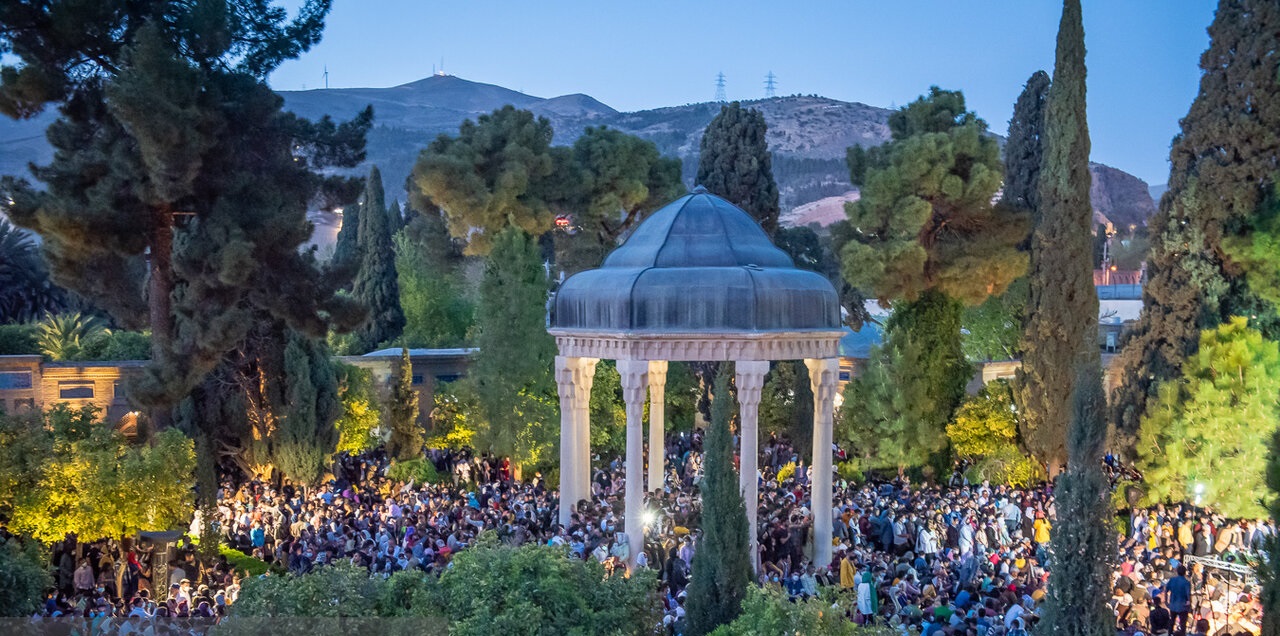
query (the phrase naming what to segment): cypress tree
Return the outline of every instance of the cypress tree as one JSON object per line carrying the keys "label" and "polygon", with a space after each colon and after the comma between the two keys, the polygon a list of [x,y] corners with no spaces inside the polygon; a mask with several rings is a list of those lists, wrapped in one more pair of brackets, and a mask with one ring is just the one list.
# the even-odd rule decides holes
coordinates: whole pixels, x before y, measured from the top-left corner
{"label": "cypress tree", "polygon": [[1112,636],[1115,632],[1115,616],[1106,602],[1110,598],[1112,563],[1117,548],[1110,505],[1110,485],[1101,468],[1103,449],[1107,431],[1106,406],[1098,354],[1081,355],[1073,383],[1075,387],[1072,400],[1067,469],[1057,480],[1055,492],[1057,515],[1050,540],[1048,568],[1054,572],[1048,586],[1042,620],[1035,633],[1069,636]]}
{"label": "cypress tree", "polygon": [[1202,56],[1200,90],[1171,145],[1169,186],[1149,227],[1152,238],[1147,264],[1148,281],[1143,290],[1143,310],[1132,338],[1128,340],[1120,356],[1120,383],[1112,397],[1112,417],[1120,437],[1131,443],[1160,383],[1179,376],[1183,362],[1197,350],[1200,331],[1213,328],[1235,315],[1256,317],[1249,321],[1271,339],[1277,337],[1275,308],[1259,300],[1240,274],[1241,265],[1223,245],[1234,233],[1250,229],[1250,221],[1275,187],[1276,157],[1280,155],[1280,83],[1275,52],[1280,46],[1280,7],[1273,0],[1221,0],[1209,31],[1210,46]]}
{"label": "cypress tree", "polygon": [[422,427],[418,425],[419,397],[413,386],[413,370],[408,348],[402,348],[400,361],[392,388],[386,413],[390,437],[387,443],[388,454],[397,459],[402,460],[412,459],[419,456],[423,445]]}
{"label": "cypress tree", "polygon": [[701,142],[696,182],[712,193],[727,199],[749,213],[771,237],[777,231],[779,212],[779,193],[772,171],[772,160],[766,139],[767,127],[763,114],[759,110],[743,108],[737,101],[721,107],[720,112],[705,129]]}
{"label": "cypress tree", "polygon": [[1038,220],[1036,212],[1039,202],[1039,176],[1042,162],[1045,112],[1050,84],[1050,76],[1042,70],[1038,70],[1027,81],[1015,104],[1012,118],[1009,123],[1007,140],[1004,149],[1005,172],[1002,203],[1032,212],[1033,227]]}
{"label": "cypress tree", "polygon": [[369,310],[369,317],[354,334],[356,347],[361,351],[370,351],[380,344],[399,338],[405,325],[405,318],[400,303],[395,257],[388,217],[384,204],[382,182],[379,171],[375,165],[370,172],[362,205],[364,213],[360,215],[360,228],[357,235],[358,255],[360,266],[353,288],[353,296]]}
{"label": "cypress tree", "polygon": [[556,349],[554,340],[546,331],[548,285],[538,242],[517,227],[508,227],[494,237],[481,284],[476,319],[478,353],[469,379],[474,382],[486,422],[478,433],[479,441],[497,454],[509,456],[518,464],[534,459],[554,442],[554,429],[546,423],[555,421],[555,385],[552,371]]}
{"label": "cypress tree", "polygon": [[286,401],[280,408],[278,431],[273,447],[274,465],[297,485],[312,485],[318,480],[326,464],[335,451],[338,440],[338,433],[335,423],[340,412],[336,374],[327,348],[323,343],[294,332],[290,334],[284,352],[284,397]]}
{"label": "cypress tree", "polygon": [[331,262],[338,266],[346,266],[353,269],[358,268],[359,264],[358,238],[359,232],[361,206],[359,202],[355,202],[344,207],[342,225],[338,233]]}
{"label": "cypress tree", "polygon": [[711,420],[704,444],[704,476],[699,485],[702,500],[701,535],[695,550],[689,587],[687,612],[688,634],[701,636],[733,621],[740,614],[743,599],[751,579],[751,560],[747,550],[749,533],[744,504],[733,462],[734,452],[730,423],[735,407],[730,389],[730,365],[723,363],[715,381]]}
{"label": "cypress tree", "polygon": [[1086,118],[1085,51],[1079,0],[1066,0],[1059,30],[1054,74],[1045,113],[1044,162],[1039,177],[1039,220],[1032,235],[1029,295],[1024,320],[1022,368],[1019,372],[1022,413],[1021,431],[1023,442],[1036,457],[1049,466],[1051,476],[1056,475],[1066,460],[1066,437],[1075,366],[1083,347],[1097,357],[1098,300],[1092,279],[1090,232],[1092,217],[1088,163],[1090,144]]}

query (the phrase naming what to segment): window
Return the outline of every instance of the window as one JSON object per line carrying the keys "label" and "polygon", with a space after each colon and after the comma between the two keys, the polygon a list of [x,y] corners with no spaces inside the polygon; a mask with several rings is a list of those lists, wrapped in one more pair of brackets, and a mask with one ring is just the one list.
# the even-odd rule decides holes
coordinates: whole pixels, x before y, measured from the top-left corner
{"label": "window", "polygon": [[424,376],[417,374],[412,375],[412,385],[421,385],[424,380]]}
{"label": "window", "polygon": [[5,402],[5,400],[1,399],[0,400],[0,414],[7,413]]}
{"label": "window", "polygon": [[31,389],[33,385],[32,380],[32,372],[28,371],[8,371],[6,372],[0,372],[0,390],[12,390]]}
{"label": "window", "polygon": [[113,398],[117,400],[122,400],[126,397],[125,395],[123,382],[119,380],[115,380],[113,383]]}
{"label": "window", "polygon": [[26,398],[24,399],[17,399],[13,400],[13,413],[20,413],[32,411],[34,410],[34,398]]}
{"label": "window", "polygon": [[59,395],[60,399],[91,399],[95,397],[94,385],[90,383],[63,382],[59,384]]}
{"label": "window", "polygon": [[438,375],[435,377],[437,384],[443,384],[453,382],[459,379],[462,376],[459,374],[444,374],[442,375]]}

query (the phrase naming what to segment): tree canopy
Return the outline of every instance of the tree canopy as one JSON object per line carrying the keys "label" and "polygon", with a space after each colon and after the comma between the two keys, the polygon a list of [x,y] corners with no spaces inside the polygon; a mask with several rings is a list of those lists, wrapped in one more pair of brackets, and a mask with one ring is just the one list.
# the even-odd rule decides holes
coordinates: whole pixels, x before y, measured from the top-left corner
{"label": "tree canopy", "polygon": [[1025,235],[1026,214],[991,202],[1000,185],[1003,169],[996,140],[988,135],[985,121],[965,109],[962,94],[933,87],[929,93],[889,116],[893,139],[883,146],[866,151],[857,146],[849,150],[850,171],[854,184],[861,187],[861,199],[845,205],[852,232],[841,253],[845,280],[885,303],[897,299],[914,300],[927,290],[935,290],[968,304],[976,304],[1003,290],[1026,271],[1026,257],[1017,247]]}
{"label": "tree canopy", "polygon": [[1199,350],[1184,363],[1182,377],[1162,383],[1157,397],[1142,420],[1137,451],[1149,496],[1156,501],[1198,501],[1230,517],[1260,517],[1266,513],[1260,494],[1265,488],[1265,466],[1270,442],[1280,417],[1280,349],[1275,341],[1267,340],[1243,318],[1236,318],[1214,329],[1201,332]]}
{"label": "tree canopy", "polygon": [[423,150],[414,167],[411,178],[415,186],[414,208],[422,210],[436,205],[445,211],[450,232],[455,238],[466,239],[466,253],[483,256],[490,252],[498,235],[507,227],[514,227],[534,237],[540,236],[553,227],[555,214],[551,205],[562,197],[551,145],[552,129],[549,120],[509,105],[488,114],[479,116],[476,121],[464,120],[457,136],[441,135]]}
{"label": "tree canopy", "polygon": [[766,139],[767,127],[763,114],[755,109],[743,108],[738,101],[721,107],[719,114],[709,123],[701,139],[696,183],[740,207],[751,215],[771,237],[778,229],[779,195],[772,171],[772,159]]}
{"label": "tree canopy", "polygon": [[1086,113],[1086,74],[1084,36],[1078,1],[1067,0],[1058,36],[1055,66],[1044,112],[1043,162],[1038,175],[1037,221],[1031,237],[1028,296],[1023,323],[1022,364],[1018,374],[1020,388],[1021,432],[1025,446],[1056,475],[1066,460],[1066,443],[1072,391],[1078,365],[1084,360],[1098,360],[1098,302],[1089,247],[1093,215],[1089,166],[1090,141]]}
{"label": "tree canopy", "polygon": [[[60,116],[46,133],[55,151],[51,164],[34,169],[41,190],[14,179],[3,180],[3,193],[13,201],[8,215],[18,224],[39,232],[54,281],[94,302],[126,327],[151,326],[153,363],[130,396],[151,406],[175,404],[247,335],[253,311],[262,310],[300,330],[320,336],[332,321],[349,326],[359,311],[339,298],[310,253],[298,250],[311,231],[305,217],[308,201],[342,177],[321,177],[316,168],[353,166],[363,159],[364,134],[373,119],[368,109],[346,125],[312,124],[282,111],[282,100],[262,81],[272,69],[318,42],[329,7],[327,0],[306,1],[294,18],[265,0],[194,4],[169,1],[31,2],[20,0],[0,11],[0,48],[9,48],[18,64],[0,69],[0,110],[11,116],[30,117],[52,102],[60,103]],[[152,411],[163,420],[166,409]]]}
{"label": "tree canopy", "polygon": [[[1254,316],[1250,323],[1271,338],[1277,337],[1275,306],[1264,299],[1268,263],[1251,263],[1251,242],[1244,238],[1233,251],[1230,237],[1262,228],[1266,242],[1267,196],[1277,186],[1275,157],[1280,156],[1280,89],[1274,52],[1280,47],[1280,6],[1267,0],[1221,0],[1209,29],[1210,45],[1200,59],[1200,89],[1172,144],[1168,188],[1149,224],[1151,247],[1147,262],[1148,281],[1143,289],[1143,310],[1133,334],[1121,352],[1119,372],[1121,382],[1112,399],[1112,416],[1122,440],[1131,443],[1161,383],[1178,377],[1184,361],[1196,351],[1199,334],[1235,316]],[[1257,264],[1262,278],[1239,275]]]}

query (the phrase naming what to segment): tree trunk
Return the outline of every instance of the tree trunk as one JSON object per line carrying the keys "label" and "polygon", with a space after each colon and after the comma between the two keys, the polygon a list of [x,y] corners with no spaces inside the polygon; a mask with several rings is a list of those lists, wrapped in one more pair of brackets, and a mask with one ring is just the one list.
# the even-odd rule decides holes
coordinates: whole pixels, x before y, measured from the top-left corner
{"label": "tree trunk", "polygon": [[[172,344],[174,325],[171,296],[173,287],[172,272],[173,217],[171,209],[166,205],[157,210],[151,243],[148,296],[149,320],[151,328],[152,364],[156,364],[167,357],[172,349]],[[171,404],[152,405],[150,414],[154,431],[164,430],[172,425]]]}

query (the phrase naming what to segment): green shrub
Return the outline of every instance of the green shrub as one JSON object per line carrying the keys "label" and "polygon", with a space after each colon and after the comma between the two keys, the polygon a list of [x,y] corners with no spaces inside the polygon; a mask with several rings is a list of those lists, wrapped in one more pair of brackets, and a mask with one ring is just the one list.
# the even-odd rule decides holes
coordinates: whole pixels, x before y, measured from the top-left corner
{"label": "green shrub", "polygon": [[41,353],[39,348],[37,326],[33,324],[7,324],[0,326],[0,355],[37,355]]}
{"label": "green shrub", "polygon": [[1014,446],[1008,446],[997,451],[993,454],[978,460],[965,475],[971,483],[979,483],[984,480],[988,480],[994,485],[1004,485],[1022,488],[1034,485],[1045,478],[1045,474],[1040,465],[1033,459],[1021,453]]}
{"label": "green shrub", "polygon": [[865,476],[856,459],[851,459],[847,461],[837,463],[837,473],[839,478],[853,485],[860,485],[865,482]]}
{"label": "green shrub", "polygon": [[273,564],[269,564],[262,560],[226,546],[219,546],[219,553],[226,558],[233,571],[243,572],[255,577],[265,574],[269,571],[279,574],[285,571],[281,566]]}
{"label": "green shrub", "polygon": [[742,605],[742,612],[734,621],[711,632],[712,636],[745,636],[783,634],[803,634],[807,636],[891,636],[897,632],[887,627],[865,627],[857,625],[847,618],[840,604],[848,601],[837,599],[829,589],[823,589],[824,594],[818,599],[792,603],[778,588],[750,586]]}
{"label": "green shrub", "polygon": [[432,483],[444,483],[449,480],[449,475],[441,475],[436,469],[433,463],[423,458],[400,461],[398,460],[392,462],[388,468],[386,474],[389,479],[398,482],[408,482],[412,480],[415,484]]}
{"label": "green shrub", "polygon": [[29,616],[40,607],[44,590],[52,584],[51,576],[37,545],[33,541],[23,545],[15,537],[7,540],[0,538],[0,617],[22,617]]}

